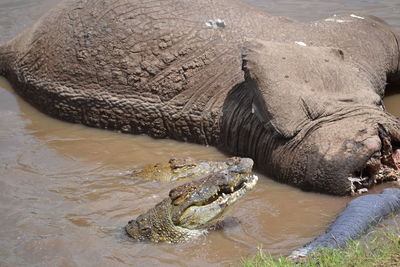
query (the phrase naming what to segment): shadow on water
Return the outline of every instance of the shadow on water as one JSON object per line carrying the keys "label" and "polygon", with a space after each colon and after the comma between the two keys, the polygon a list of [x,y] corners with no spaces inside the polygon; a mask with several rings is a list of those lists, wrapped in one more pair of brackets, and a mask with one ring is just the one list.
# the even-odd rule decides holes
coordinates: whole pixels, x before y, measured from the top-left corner
{"label": "shadow on water", "polygon": [[400,85],[395,85],[389,84],[386,88],[384,102],[387,111],[393,115],[399,118],[400,118]]}

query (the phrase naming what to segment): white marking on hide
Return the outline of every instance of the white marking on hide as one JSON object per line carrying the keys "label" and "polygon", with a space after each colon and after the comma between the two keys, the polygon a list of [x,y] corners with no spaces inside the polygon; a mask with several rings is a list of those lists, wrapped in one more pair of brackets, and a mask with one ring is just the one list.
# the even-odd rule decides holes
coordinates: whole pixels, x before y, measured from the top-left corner
{"label": "white marking on hide", "polygon": [[300,46],[304,46],[304,47],[308,45],[303,42],[299,41],[295,41],[295,45],[296,44]]}
{"label": "white marking on hide", "polygon": [[219,19],[218,18],[215,22],[218,27],[224,28],[226,26],[224,20]]}
{"label": "white marking on hide", "polygon": [[328,22],[333,22],[340,23],[351,22],[348,20],[336,19],[332,18],[328,18],[324,20]]}
{"label": "white marking on hide", "polygon": [[263,119],[257,107],[253,102],[252,105],[252,113],[255,114],[259,121],[262,122],[263,120]]}
{"label": "white marking on hide", "polygon": [[226,25],[224,20],[221,19],[211,20],[212,19],[208,20],[205,24],[207,28],[212,29],[221,28],[225,28]]}
{"label": "white marking on hide", "polygon": [[354,14],[349,15],[354,18],[361,19],[365,20],[364,19],[366,18],[359,16],[358,16]]}
{"label": "white marking on hide", "polygon": [[205,24],[207,28],[213,28],[213,22],[214,21],[210,20],[205,23]]}

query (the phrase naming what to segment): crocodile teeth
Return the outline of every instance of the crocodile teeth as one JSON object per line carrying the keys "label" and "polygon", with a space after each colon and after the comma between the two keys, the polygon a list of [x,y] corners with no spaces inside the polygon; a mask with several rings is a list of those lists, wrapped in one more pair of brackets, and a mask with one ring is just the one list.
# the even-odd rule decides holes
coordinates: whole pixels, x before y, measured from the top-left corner
{"label": "crocodile teeth", "polygon": [[232,185],[230,188],[231,192],[234,192],[234,187]]}

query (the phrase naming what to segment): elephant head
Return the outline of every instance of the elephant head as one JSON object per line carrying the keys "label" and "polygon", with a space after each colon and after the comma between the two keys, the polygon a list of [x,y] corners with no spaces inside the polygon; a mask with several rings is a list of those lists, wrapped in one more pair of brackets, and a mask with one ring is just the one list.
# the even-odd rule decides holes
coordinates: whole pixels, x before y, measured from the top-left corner
{"label": "elephant head", "polygon": [[[224,134],[224,141],[227,147],[232,147],[233,153],[253,156],[258,168],[279,181],[295,185],[303,189],[341,195],[364,191],[375,183],[387,180],[397,180],[400,175],[400,121],[386,112],[374,77],[369,77],[350,59],[345,58],[342,50],[328,47],[307,47],[282,43],[257,41],[246,44],[243,50],[243,69],[246,81],[232,90],[224,107],[224,129],[228,129]],[[237,122],[232,118],[241,118],[241,123]]]}

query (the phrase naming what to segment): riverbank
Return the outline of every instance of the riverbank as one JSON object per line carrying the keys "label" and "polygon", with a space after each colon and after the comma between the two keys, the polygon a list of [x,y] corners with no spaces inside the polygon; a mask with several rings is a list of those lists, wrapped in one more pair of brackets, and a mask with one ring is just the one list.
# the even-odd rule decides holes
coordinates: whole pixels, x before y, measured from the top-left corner
{"label": "riverbank", "polygon": [[283,256],[275,257],[265,253],[261,248],[255,256],[243,260],[240,266],[253,267],[258,267],[265,266],[272,267],[313,266],[349,266],[353,267],[380,266],[400,266],[400,224],[390,227],[377,228],[358,241],[351,241],[344,249],[336,249],[322,250],[309,257],[305,258],[303,262],[296,263]]}

